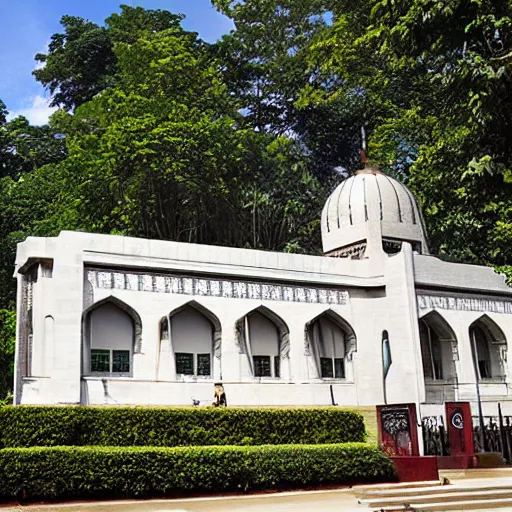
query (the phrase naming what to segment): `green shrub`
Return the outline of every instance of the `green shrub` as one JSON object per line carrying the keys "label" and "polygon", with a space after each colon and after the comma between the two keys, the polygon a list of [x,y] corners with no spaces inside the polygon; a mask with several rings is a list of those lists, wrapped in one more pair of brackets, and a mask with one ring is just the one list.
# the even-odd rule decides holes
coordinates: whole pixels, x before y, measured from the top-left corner
{"label": "green shrub", "polygon": [[243,445],[282,444],[316,444],[358,442],[365,442],[365,428],[362,415],[352,411],[335,408],[294,408],[254,409],[232,408],[140,408],[56,407],[2,407],[0,411],[0,446],[9,447],[54,446],[169,446]]}
{"label": "green shrub", "polygon": [[188,447],[175,448],[153,447],[49,447],[11,448],[0,450],[0,498],[5,499],[33,499],[154,497],[196,492],[283,488],[296,488],[310,485],[334,483],[341,484],[386,481],[394,480],[394,468],[391,461],[377,448],[365,444],[351,443],[327,445],[240,446]]}

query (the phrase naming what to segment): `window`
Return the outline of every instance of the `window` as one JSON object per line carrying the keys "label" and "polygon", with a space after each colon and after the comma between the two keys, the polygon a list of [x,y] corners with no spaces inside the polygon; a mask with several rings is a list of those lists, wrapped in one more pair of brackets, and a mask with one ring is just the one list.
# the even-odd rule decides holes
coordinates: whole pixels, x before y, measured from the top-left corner
{"label": "window", "polygon": [[491,357],[489,347],[489,342],[483,330],[478,326],[474,326],[472,330],[472,341],[476,345],[472,348],[476,349],[477,365],[480,378],[492,378],[491,363]]}
{"label": "window", "polygon": [[124,373],[122,374],[130,373],[130,351],[128,350],[91,349],[91,372],[96,373]]}
{"label": "window", "polygon": [[331,358],[321,358],[320,363],[321,361],[321,374],[322,378],[332,378],[334,377],[332,360]]}
{"label": "window", "polygon": [[335,378],[337,378],[341,379],[345,378],[345,374],[344,359],[340,358],[335,358],[334,361],[335,374]]}
{"label": "window", "polygon": [[270,356],[253,356],[254,366],[254,373],[255,377],[272,377],[271,370],[271,360]]}
{"label": "window", "polygon": [[436,380],[442,380],[444,377],[443,359],[441,342],[437,333],[426,321],[420,320],[419,328],[422,356],[424,376],[429,379]]}
{"label": "window", "polygon": [[130,373],[130,352],[127,350],[113,350],[113,362],[112,373]]}
{"label": "window", "polygon": [[132,372],[133,355],[136,350],[134,344],[137,335],[135,331],[135,322],[131,315],[125,311],[131,309],[116,299],[99,302],[87,315],[87,339],[83,340],[87,343],[87,352],[84,356],[85,367],[83,369],[85,374],[91,373],[94,375],[120,377],[130,377]]}
{"label": "window", "polygon": [[211,376],[211,355],[207,353],[206,354],[182,353],[175,353],[176,363],[176,375],[194,375],[207,377]]}
{"label": "window", "polygon": [[200,376],[210,376],[211,374],[211,369],[210,354],[197,354],[197,375]]}
{"label": "window", "polygon": [[443,371],[442,354],[440,341],[436,340],[436,343],[432,343],[432,354],[433,362],[434,378],[437,380],[443,380]]}
{"label": "window", "polygon": [[191,353],[176,353],[176,371],[177,375],[194,375],[194,355]]}
{"label": "window", "polygon": [[104,350],[92,349],[91,352],[91,371],[93,372],[110,373],[110,350]]}
{"label": "window", "polygon": [[343,358],[328,358],[324,357],[320,359],[321,367],[321,372],[322,378],[328,378],[345,379],[345,363]]}

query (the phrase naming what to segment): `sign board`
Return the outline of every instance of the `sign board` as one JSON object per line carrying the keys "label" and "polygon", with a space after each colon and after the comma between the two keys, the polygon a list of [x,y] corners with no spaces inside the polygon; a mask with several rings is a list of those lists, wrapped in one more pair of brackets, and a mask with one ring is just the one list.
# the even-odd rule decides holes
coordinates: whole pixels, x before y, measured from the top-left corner
{"label": "sign board", "polygon": [[379,441],[380,445],[387,455],[392,456],[419,456],[416,408],[415,404],[399,404],[397,405],[385,405],[377,406],[377,414]]}

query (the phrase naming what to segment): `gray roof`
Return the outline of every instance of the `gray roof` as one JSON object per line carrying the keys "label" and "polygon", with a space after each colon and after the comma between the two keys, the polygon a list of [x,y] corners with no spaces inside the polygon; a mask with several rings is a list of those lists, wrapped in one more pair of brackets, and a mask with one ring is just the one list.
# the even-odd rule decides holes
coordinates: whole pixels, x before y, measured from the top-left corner
{"label": "gray roof", "polygon": [[414,264],[415,282],[417,287],[432,288],[442,288],[446,289],[470,291],[489,294],[512,295],[512,287],[507,286],[504,276],[496,273],[492,267],[455,263],[442,261],[438,257],[414,254]]}

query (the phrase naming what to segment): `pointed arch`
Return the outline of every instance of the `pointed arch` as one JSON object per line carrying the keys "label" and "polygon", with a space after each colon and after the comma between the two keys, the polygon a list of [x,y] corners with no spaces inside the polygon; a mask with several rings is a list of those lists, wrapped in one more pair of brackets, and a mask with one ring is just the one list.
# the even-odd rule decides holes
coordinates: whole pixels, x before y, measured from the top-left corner
{"label": "pointed arch", "polygon": [[[101,374],[121,376],[132,376],[133,356],[142,352],[142,321],[136,310],[115,296],[109,296],[89,306],[82,314],[82,373],[87,374]],[[94,316],[98,324],[93,330]]]}
{"label": "pointed arch", "polygon": [[130,316],[134,325],[134,353],[137,354],[141,353],[142,349],[142,322],[140,316],[135,309],[118,298],[112,295],[89,306],[84,312],[82,316],[83,319],[95,310],[105,304],[110,303],[122,310]]}
{"label": "pointed arch", "polygon": [[[245,354],[247,357],[250,371],[253,376],[258,377],[268,377],[281,378],[281,361],[289,359],[290,345],[290,332],[287,324],[279,315],[265,306],[261,305],[247,313],[236,321],[235,326],[236,341],[240,354]],[[259,328],[263,327],[261,317],[267,322],[267,328],[269,322],[275,329],[275,334],[269,336],[275,340],[273,341],[263,334],[265,339],[259,341],[265,343],[266,348],[255,345],[251,332],[258,324],[258,317],[260,317]],[[253,355],[254,350],[259,349],[265,353]],[[275,346],[272,354],[272,350],[271,345]],[[272,366],[272,357],[275,359]]]}
{"label": "pointed arch", "polygon": [[493,321],[486,313],[472,323],[469,328],[469,336],[475,369],[478,379],[503,378],[505,374],[504,370],[507,353],[507,342],[505,334],[495,321]]}
{"label": "pointed arch", "polygon": [[[347,371],[352,362],[353,355],[357,350],[357,339],[356,334],[350,323],[330,308],[324,311],[305,324],[305,356],[312,356],[316,366],[317,377],[322,378],[331,378],[331,373],[333,378],[347,378]],[[330,332],[331,336],[330,347],[326,347],[326,342],[324,335],[326,329]],[[337,327],[339,331],[335,332]]]}
{"label": "pointed arch", "polygon": [[246,353],[246,342],[243,330],[239,325],[243,323],[245,318],[255,313],[259,313],[275,324],[278,330],[278,334],[280,341],[280,356],[284,358],[289,358],[290,342],[290,332],[287,324],[279,315],[264,305],[260,305],[259,307],[253,309],[237,320],[236,325],[237,341],[240,353]]}
{"label": "pointed arch", "polygon": [[506,344],[507,342],[505,334],[495,321],[490,318],[486,313],[472,323],[470,327],[480,324],[484,326],[488,332],[491,337],[492,335],[492,342],[497,343]]}
{"label": "pointed arch", "polygon": [[[222,332],[220,320],[213,312],[195,300],[191,300],[174,309],[160,320],[160,354],[158,366],[158,374],[167,372],[163,368],[170,363],[167,373],[172,378],[184,375],[221,378],[220,367]],[[166,363],[162,358],[173,357],[175,360]],[[210,332],[205,332],[205,325],[209,325]],[[214,361],[213,368],[210,360],[213,354]]]}
{"label": "pointed arch", "polygon": [[172,317],[188,308],[192,308],[193,309],[208,319],[212,326],[213,330],[213,353],[216,358],[220,359],[221,355],[222,330],[219,318],[210,310],[195,300],[191,300],[175,309],[168,314],[169,322],[172,318]]}
{"label": "pointed arch", "polygon": [[357,339],[356,334],[349,322],[348,322],[336,312],[329,308],[325,310],[321,313],[305,324],[306,341],[308,341],[307,335],[308,331],[312,324],[323,317],[328,319],[338,326],[346,333],[347,337],[346,341],[350,346],[352,353],[357,351]]}
{"label": "pointed arch", "polygon": [[457,340],[456,336],[452,328],[445,318],[436,310],[433,310],[428,313],[420,318],[420,322],[425,322],[432,326],[436,330],[441,341],[449,341],[456,342]]}
{"label": "pointed arch", "polygon": [[432,311],[419,319],[419,325],[420,343],[424,375],[425,379],[438,380],[452,380],[456,378],[456,372],[455,361],[458,360],[458,352],[457,339],[453,330],[445,318],[437,311]]}

